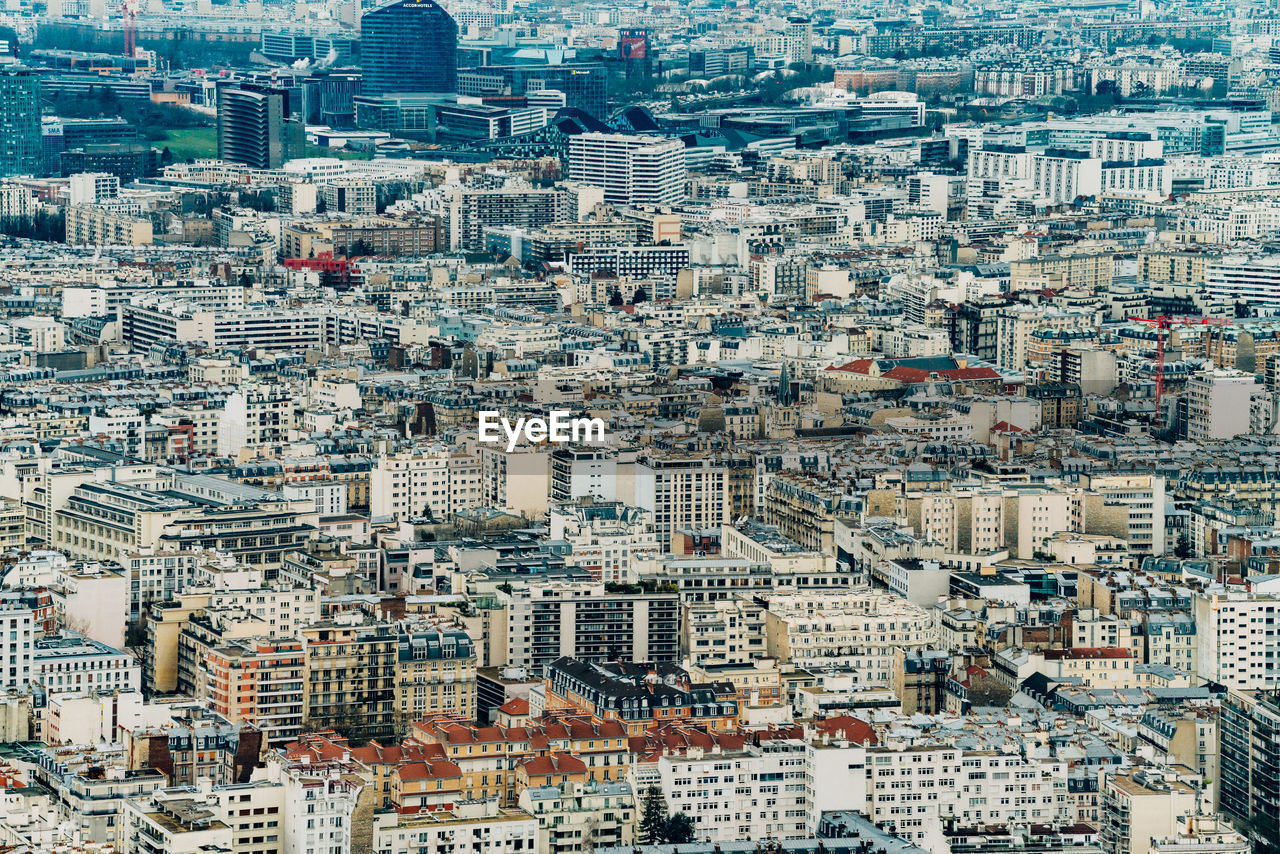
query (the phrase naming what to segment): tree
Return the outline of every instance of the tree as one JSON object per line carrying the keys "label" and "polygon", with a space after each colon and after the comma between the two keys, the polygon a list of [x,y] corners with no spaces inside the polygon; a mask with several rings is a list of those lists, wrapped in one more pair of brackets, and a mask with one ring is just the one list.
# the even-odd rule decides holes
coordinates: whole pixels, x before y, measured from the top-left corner
{"label": "tree", "polygon": [[681,811],[672,815],[664,822],[662,843],[679,844],[694,842],[695,825],[691,817]]}
{"label": "tree", "polygon": [[1012,696],[1012,690],[1002,683],[989,675],[976,674],[971,677],[967,696],[971,707],[994,707],[999,708],[1007,706]]}
{"label": "tree", "polygon": [[656,786],[651,786],[644,791],[638,828],[641,844],[657,844],[663,841],[667,822],[667,807],[660,789]]}
{"label": "tree", "polygon": [[1179,535],[1177,543],[1174,550],[1174,555],[1180,559],[1185,559],[1192,556],[1192,550],[1190,541],[1187,534],[1184,532]]}
{"label": "tree", "polygon": [[648,298],[647,293],[643,286],[637,286],[633,293],[632,300],[632,304],[638,304],[647,301]]}
{"label": "tree", "polygon": [[609,294],[609,306],[621,306],[625,303],[619,289],[615,286],[610,289]]}

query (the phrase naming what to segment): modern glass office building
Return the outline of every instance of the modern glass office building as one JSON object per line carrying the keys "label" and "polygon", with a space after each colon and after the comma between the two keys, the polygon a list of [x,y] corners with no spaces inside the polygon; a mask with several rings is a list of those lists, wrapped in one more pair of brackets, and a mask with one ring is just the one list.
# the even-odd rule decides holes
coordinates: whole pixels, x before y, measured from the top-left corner
{"label": "modern glass office building", "polygon": [[0,71],[0,176],[29,175],[42,175],[43,151],[39,79],[32,70],[21,67],[8,67]]}
{"label": "modern glass office building", "polygon": [[400,0],[365,14],[361,21],[362,94],[371,95],[390,93],[452,93],[457,91],[457,25],[450,15],[433,0]]}

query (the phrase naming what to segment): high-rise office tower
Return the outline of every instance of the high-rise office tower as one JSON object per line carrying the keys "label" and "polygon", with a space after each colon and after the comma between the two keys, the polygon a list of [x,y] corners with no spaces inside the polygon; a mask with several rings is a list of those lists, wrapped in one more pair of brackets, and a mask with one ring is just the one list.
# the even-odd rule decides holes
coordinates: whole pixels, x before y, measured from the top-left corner
{"label": "high-rise office tower", "polygon": [[400,0],[365,14],[361,20],[362,94],[371,95],[390,93],[452,93],[457,91],[457,25],[450,15],[433,0]]}
{"label": "high-rise office tower", "polygon": [[223,86],[218,92],[218,134],[219,158],[261,169],[277,169],[287,160],[301,155],[303,147],[303,125],[290,117],[287,93],[281,90],[255,85]]}
{"label": "high-rise office tower", "polygon": [[42,173],[43,159],[39,79],[32,70],[20,67],[8,67],[0,71],[0,176],[27,175],[38,175]]}
{"label": "high-rise office tower", "polygon": [[664,205],[679,201],[684,197],[686,172],[684,143],[679,140],[660,137],[602,133],[589,133],[569,137],[568,176],[571,180],[601,188],[606,201],[616,205]]}

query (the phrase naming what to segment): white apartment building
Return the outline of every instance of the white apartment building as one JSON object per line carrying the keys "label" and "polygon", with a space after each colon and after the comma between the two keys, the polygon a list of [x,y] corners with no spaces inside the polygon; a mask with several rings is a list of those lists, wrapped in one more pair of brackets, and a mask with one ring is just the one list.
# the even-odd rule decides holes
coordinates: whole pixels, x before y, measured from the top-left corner
{"label": "white apartment building", "polygon": [[1162,158],[1130,161],[1102,161],[1098,195],[1135,197],[1154,202],[1167,199],[1172,191],[1172,170]]}
{"label": "white apartment building", "polygon": [[1187,436],[1191,441],[1200,442],[1229,438],[1250,432],[1251,421],[1248,415],[1256,399],[1265,394],[1265,388],[1253,374],[1234,371],[1214,370],[1194,375],[1189,379],[1187,386],[1188,413]]}
{"label": "white apartment building", "polygon": [[32,316],[16,318],[8,321],[11,337],[13,343],[32,353],[45,353],[58,352],[66,348],[66,327],[62,323],[47,317]]}
{"label": "white apartment building", "polygon": [[1052,204],[1070,203],[1077,198],[1098,195],[1102,185],[1102,161],[1074,151],[1049,149],[1045,153],[1032,155],[1029,168],[1030,187],[1037,195]]}
{"label": "white apartment building", "polygon": [[928,610],[899,597],[867,588],[843,592],[770,594],[765,614],[767,655],[802,666],[820,667],[825,660],[843,660],[855,666],[865,684],[889,685],[894,671],[894,649],[921,650],[936,648],[938,640],[938,630]]}
{"label": "white apartment building", "polygon": [[1069,823],[1075,818],[1074,800],[1068,794],[1067,771],[1066,763],[1054,760],[1028,760],[1017,754],[1010,755],[991,752],[967,752],[963,755],[959,777],[960,795],[955,814],[964,826],[1023,826],[1034,824],[1057,826]]}
{"label": "white apartment building", "polygon": [[923,126],[926,109],[925,103],[913,92],[891,91],[875,92],[858,100],[862,118],[873,118],[894,116],[907,118],[912,126]]}
{"label": "white apartment building", "polygon": [[[61,313],[64,318],[118,316],[123,306],[130,304],[135,297],[179,298],[185,303],[210,311],[237,312],[243,310],[245,289],[235,281],[216,279],[186,279],[157,282],[150,280],[116,282],[112,280],[91,284],[68,285],[61,290]],[[242,366],[236,364],[235,368],[237,381]]]}
{"label": "white apartment building", "polygon": [[928,851],[948,850],[942,831],[942,819],[952,817],[960,805],[960,787],[965,777],[960,750],[953,746],[874,747],[867,750],[866,759],[868,804],[864,812],[871,821],[894,835],[912,842]]}
{"label": "white apartment building", "polygon": [[295,400],[285,387],[273,385],[258,385],[237,390],[227,397],[219,422],[218,443],[218,455],[236,458],[243,449],[286,441],[296,425]]}
{"label": "white apartment building", "polygon": [[[282,823],[285,830],[282,854],[345,854],[353,849],[353,820],[363,783],[354,781],[344,768],[331,766],[315,768],[291,764],[271,771],[273,777],[280,780],[284,788]],[[375,850],[397,850],[379,848],[375,841]]]}
{"label": "white apartment building", "polygon": [[524,810],[501,808],[496,800],[456,803],[452,811],[421,812],[414,815],[401,815],[393,811],[379,813],[374,817],[372,849],[381,854],[453,854],[461,848],[458,840],[465,840],[467,850],[492,854],[527,854],[538,851],[539,822],[536,818]]}
{"label": "white apartment building", "polygon": [[808,836],[807,771],[807,744],[802,740],[780,739],[747,746],[740,752],[690,750],[686,755],[662,755],[658,763],[662,789],[670,812],[683,812],[693,818],[699,840],[725,842],[746,839],[778,839],[799,838]]}
{"label": "white apartment building", "polygon": [[481,487],[484,505],[531,518],[543,516],[547,511],[550,494],[550,454],[546,446],[521,444],[509,453],[504,445],[486,444],[478,448],[481,470]]}
{"label": "white apartment building", "polygon": [[1094,139],[1091,144],[1092,157],[1107,161],[1133,161],[1157,159],[1163,157],[1164,145],[1162,140],[1151,138],[1140,138],[1141,135],[1125,134],[1118,134],[1114,136],[1101,137]]}
{"label": "white apartment building", "polygon": [[789,62],[809,63],[813,61],[813,25],[811,19],[803,17],[788,17],[785,32],[786,55]]}
{"label": "white apartment building", "polygon": [[281,489],[283,496],[290,500],[309,500],[314,502],[316,512],[321,516],[336,516],[345,514],[347,510],[348,489],[345,483],[334,480],[325,480],[283,484]]}
{"label": "white apartment building", "polygon": [[1253,310],[1268,313],[1274,312],[1280,308],[1280,255],[1257,256],[1229,255],[1207,264],[1205,271],[1205,287],[1210,300],[1229,304],[1244,303]]}
{"label": "white apartment building", "polygon": [[1082,481],[1087,488],[1080,501],[1081,515],[1070,530],[1083,533],[1100,534],[1122,537],[1134,553],[1160,555],[1167,551],[1165,531],[1166,523],[1166,481],[1163,477],[1146,474],[1096,474]]}
{"label": "white apartment building", "polygon": [[431,445],[379,457],[370,474],[370,504],[372,517],[389,516],[400,522],[429,515],[439,520],[447,520],[456,512],[477,507],[481,500],[481,473],[479,459],[470,453],[448,449],[442,445]]}
{"label": "white apartment building", "polygon": [[323,184],[321,191],[328,212],[355,215],[374,215],[377,211],[377,201],[376,188],[373,181],[365,179],[340,179]]}
{"label": "white apartment building", "polygon": [[638,552],[657,552],[658,542],[653,527],[651,514],[640,508],[617,502],[554,503],[550,509],[550,539],[567,541],[573,550],[566,558],[566,563],[586,569],[596,578],[608,582],[634,582],[633,556]]}
{"label": "white apartment building", "polygon": [[119,197],[120,182],[119,177],[113,174],[105,173],[78,173],[69,177],[69,200],[71,205],[92,205]]}
{"label": "white apartment building", "polygon": [[988,145],[978,148],[970,148],[968,153],[967,174],[970,179],[979,179],[996,180],[1002,179],[1021,180],[1029,178],[1031,169],[1031,153],[1020,147]]}
{"label": "white apartment building", "polygon": [[121,442],[125,453],[136,458],[142,458],[145,433],[146,419],[136,407],[111,407],[99,412],[91,413],[88,418],[88,431],[93,436],[104,436]]}
{"label": "white apartment building", "polygon": [[500,591],[500,598],[505,605],[506,664],[541,673],[544,666],[562,656],[595,661],[618,660],[656,662],[675,662],[679,655],[679,596],[674,593],[609,593],[601,582],[540,581],[535,584],[519,583],[511,584],[509,592]]}
{"label": "white apartment building", "polygon": [[6,640],[0,647],[0,685],[7,689],[25,689],[33,680],[34,613],[31,609],[12,604],[6,604],[0,612],[0,636]]}
{"label": "white apartment building", "polygon": [[[661,549],[669,549],[672,536],[679,530],[719,529],[721,525],[734,523],[733,487],[739,476],[732,459],[719,459],[713,456],[666,457],[656,454],[646,454],[637,462],[635,470],[635,504],[653,515],[655,529]],[[754,470],[744,475],[750,480],[754,474]]]}
{"label": "white apartment building", "polygon": [[660,137],[602,133],[589,133],[570,137],[568,163],[568,180],[603,188],[606,201],[613,204],[635,206],[672,204],[683,199],[686,172],[684,146],[680,140]]}
{"label": "white apartment building", "polygon": [[320,621],[321,608],[320,603],[321,597],[316,590],[302,587],[292,587],[284,582],[276,581],[273,587],[233,588],[215,590],[209,593],[207,606],[210,610],[233,609],[249,614],[261,621],[266,633],[273,637],[294,637],[301,628]]}
{"label": "white apartment building", "polygon": [[120,563],[128,580],[129,602],[128,620],[137,622],[152,603],[171,599],[177,594],[193,586],[198,562],[195,552],[158,552],[153,548],[145,548],[136,552],[121,556]]}
{"label": "white apartment building", "polygon": [[632,844],[636,821],[639,817],[631,784],[623,782],[604,782],[585,785],[578,782],[566,782],[559,786],[544,786],[523,789],[517,806],[537,817],[539,824],[539,852],[546,854],[573,854],[584,850]]}
{"label": "white apartment building", "polygon": [[0,186],[0,218],[28,217],[34,214],[37,209],[36,197],[31,189],[17,185],[4,184]]}
{"label": "white apartment building", "polygon": [[141,691],[141,666],[133,656],[94,640],[66,632],[60,636],[47,638],[35,642],[31,660],[32,677],[50,692]]}
{"label": "white apartment building", "polygon": [[1196,627],[1196,677],[1200,680],[1209,680],[1236,690],[1273,690],[1280,687],[1280,633],[1276,626],[1280,613],[1280,584],[1255,585],[1254,593],[1219,589],[1193,593],[1193,611]]}
{"label": "white apartment building", "polygon": [[763,607],[751,599],[736,595],[729,598],[686,604],[681,610],[681,650],[688,661],[696,665],[743,664],[766,657],[767,649],[764,634],[765,619]]}

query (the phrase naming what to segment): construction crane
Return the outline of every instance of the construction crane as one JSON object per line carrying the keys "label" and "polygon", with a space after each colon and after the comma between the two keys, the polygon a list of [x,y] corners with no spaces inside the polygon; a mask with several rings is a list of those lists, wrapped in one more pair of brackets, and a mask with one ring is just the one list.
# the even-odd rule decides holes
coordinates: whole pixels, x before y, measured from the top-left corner
{"label": "construction crane", "polygon": [[1157,330],[1156,345],[1156,402],[1158,407],[1163,395],[1165,359],[1165,344],[1168,331],[1177,326],[1218,325],[1230,324],[1230,319],[1195,316],[1172,316],[1160,315],[1155,318],[1130,317],[1129,320],[1154,326]]}
{"label": "construction crane", "polygon": [[135,58],[136,46],[136,19],[138,7],[137,0],[122,0],[120,7],[124,25],[124,53],[126,57],[131,59]]}

